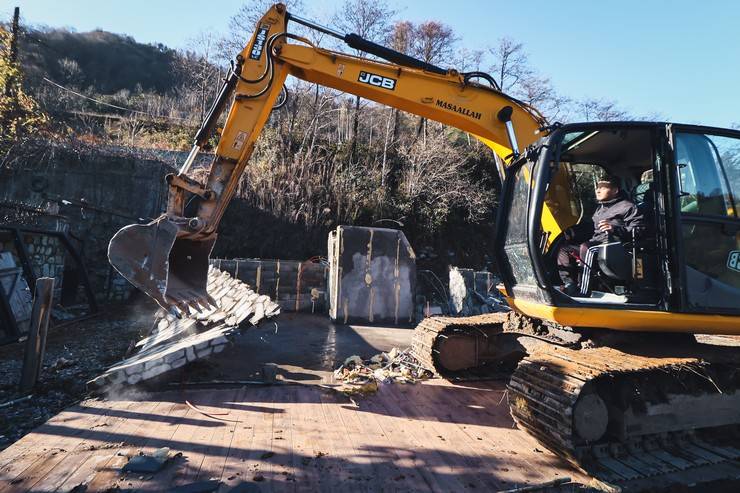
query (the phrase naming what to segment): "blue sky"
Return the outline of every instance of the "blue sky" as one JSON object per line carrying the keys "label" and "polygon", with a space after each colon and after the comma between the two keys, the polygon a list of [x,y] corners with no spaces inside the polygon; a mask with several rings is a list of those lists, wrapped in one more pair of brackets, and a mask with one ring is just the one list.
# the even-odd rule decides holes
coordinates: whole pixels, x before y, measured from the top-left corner
{"label": "blue sky", "polygon": [[[449,24],[458,34],[464,47],[483,48],[505,35],[525,44],[533,66],[542,74],[550,78],[559,92],[574,98],[613,99],[634,115],[656,114],[673,121],[721,126],[740,123],[740,99],[737,94],[740,83],[740,2],[732,0],[621,0],[617,1],[553,0],[548,1],[494,0],[408,0],[388,3],[401,10],[397,17],[413,21],[436,20]],[[126,0],[0,0],[0,16],[8,20],[15,4],[20,6],[25,23],[72,27],[80,32],[98,28],[130,35],[140,42],[161,42],[175,48],[185,47],[189,39],[206,30],[225,31],[229,19],[244,1],[240,0]],[[326,21],[342,0],[306,1],[305,15]]]}

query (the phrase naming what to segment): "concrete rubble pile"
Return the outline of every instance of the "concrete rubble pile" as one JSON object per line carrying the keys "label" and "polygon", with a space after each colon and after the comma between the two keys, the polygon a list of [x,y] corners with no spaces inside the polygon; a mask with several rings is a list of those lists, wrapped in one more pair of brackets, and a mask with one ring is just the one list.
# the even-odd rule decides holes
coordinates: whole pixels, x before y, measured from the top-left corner
{"label": "concrete rubble pile", "polygon": [[471,269],[452,267],[449,273],[449,293],[452,315],[469,316],[506,311],[510,309],[496,288],[493,274],[484,271],[478,272]]}
{"label": "concrete rubble pile", "polygon": [[222,351],[228,342],[228,337],[236,332],[240,324],[247,319],[252,326],[281,312],[280,307],[265,295],[258,295],[246,284],[234,278],[229,274],[211,266],[208,275],[208,293],[216,301],[216,306],[210,308],[183,318],[179,318],[160,310],[152,332],[136,344],[136,354],[111,367],[104,373],[88,383],[89,388],[97,389],[110,385],[133,385],[182,367],[198,359],[205,358]]}
{"label": "concrete rubble pile", "polygon": [[365,361],[355,354],[346,359],[342,365],[334,371],[334,379],[343,382],[336,390],[348,394],[366,394],[376,392],[380,383],[415,383],[419,380],[430,378],[433,374],[422,367],[416,359],[410,354],[410,349],[400,350],[394,348],[390,351],[380,353]]}

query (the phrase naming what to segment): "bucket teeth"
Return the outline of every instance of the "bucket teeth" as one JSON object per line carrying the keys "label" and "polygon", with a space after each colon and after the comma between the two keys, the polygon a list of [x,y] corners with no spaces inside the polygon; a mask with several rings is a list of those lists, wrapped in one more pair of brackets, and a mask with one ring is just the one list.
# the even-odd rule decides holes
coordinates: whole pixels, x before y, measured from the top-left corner
{"label": "bucket teeth", "polygon": [[146,225],[130,225],[123,228],[112,238],[109,245],[108,254],[111,265],[125,278],[156,301],[159,305],[168,310],[173,307],[182,315],[186,316],[190,313],[199,313],[216,305],[207,292],[209,256],[216,239],[216,234],[201,238],[191,238],[183,235],[178,225],[164,216]]}

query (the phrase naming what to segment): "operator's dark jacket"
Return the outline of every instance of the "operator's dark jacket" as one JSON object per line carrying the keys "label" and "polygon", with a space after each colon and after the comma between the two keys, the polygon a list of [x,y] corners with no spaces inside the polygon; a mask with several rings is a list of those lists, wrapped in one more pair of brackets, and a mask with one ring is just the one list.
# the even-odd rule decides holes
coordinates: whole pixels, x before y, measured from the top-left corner
{"label": "operator's dark jacket", "polygon": [[593,215],[591,221],[586,221],[571,228],[566,233],[566,238],[570,241],[576,243],[587,241],[592,244],[602,243],[608,239],[608,233],[599,230],[598,223],[603,220],[608,221],[614,228],[610,233],[613,240],[623,242],[631,240],[633,232],[637,232],[638,237],[645,230],[647,225],[644,217],[635,204],[629,201],[621,191],[618,196],[612,200],[600,202],[599,206]]}

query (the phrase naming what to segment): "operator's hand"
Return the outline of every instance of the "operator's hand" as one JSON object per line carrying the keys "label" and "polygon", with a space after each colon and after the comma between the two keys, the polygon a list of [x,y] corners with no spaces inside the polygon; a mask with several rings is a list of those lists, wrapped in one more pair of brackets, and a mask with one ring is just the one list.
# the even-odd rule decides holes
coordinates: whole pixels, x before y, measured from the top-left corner
{"label": "operator's hand", "polygon": [[603,232],[612,232],[614,229],[613,225],[606,220],[601,220],[597,225],[600,231]]}

